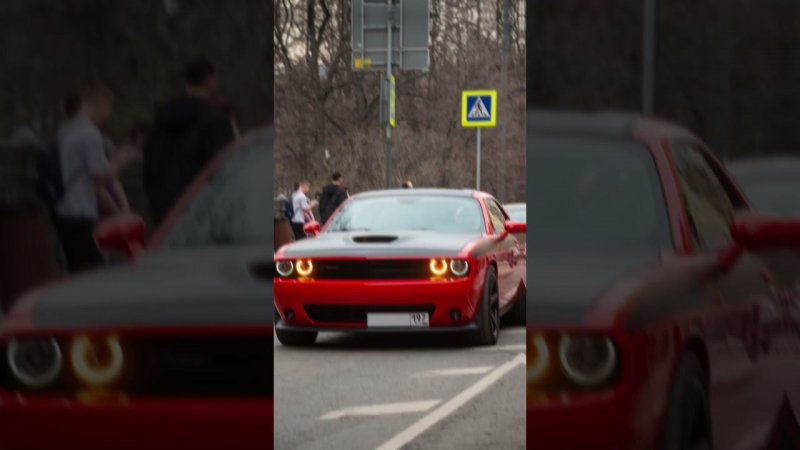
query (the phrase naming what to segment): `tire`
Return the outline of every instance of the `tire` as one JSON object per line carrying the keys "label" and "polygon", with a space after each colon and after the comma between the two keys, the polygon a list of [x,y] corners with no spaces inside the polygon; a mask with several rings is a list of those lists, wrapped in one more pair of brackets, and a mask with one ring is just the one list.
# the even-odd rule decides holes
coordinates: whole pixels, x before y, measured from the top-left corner
{"label": "tire", "polygon": [[670,391],[665,417],[661,450],[708,450],[712,449],[711,427],[708,394],[704,381],[704,371],[698,358],[691,352],[686,352],[679,363]]}
{"label": "tire", "polygon": [[477,320],[480,329],[474,333],[473,340],[476,345],[488,346],[496,344],[499,336],[500,321],[499,304],[496,270],[491,266],[488,270],[483,288],[480,309]]}
{"label": "tire", "polygon": [[526,325],[526,291],[524,287],[521,287],[514,301],[514,305],[504,318],[508,325]]}
{"label": "tire", "polygon": [[[281,330],[276,327],[275,329],[276,335],[280,343],[285,346],[310,346],[314,344],[318,335],[318,333],[314,331],[297,331]],[[279,316],[277,312],[275,312],[275,324],[277,324],[279,320]]]}

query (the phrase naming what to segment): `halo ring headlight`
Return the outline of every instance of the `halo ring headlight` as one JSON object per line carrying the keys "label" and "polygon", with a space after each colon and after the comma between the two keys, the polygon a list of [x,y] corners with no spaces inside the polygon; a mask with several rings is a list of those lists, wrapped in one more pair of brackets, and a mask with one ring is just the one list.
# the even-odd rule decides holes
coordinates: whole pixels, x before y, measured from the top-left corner
{"label": "halo ring headlight", "polygon": [[59,374],[62,366],[62,354],[59,346],[55,338],[36,338],[12,339],[8,344],[6,351],[7,362],[12,373],[18,381],[30,388],[41,388],[54,381]]}
{"label": "halo ring headlight", "polygon": [[313,264],[311,260],[297,260],[295,267],[298,274],[305,277],[310,275],[313,271]]}
{"label": "halo ring headlight", "polygon": [[436,258],[430,260],[429,267],[432,274],[436,276],[443,276],[447,273],[448,267],[448,262],[444,259],[434,259]]}
{"label": "halo ring headlight", "polygon": [[550,352],[546,341],[542,334],[536,334],[529,343],[536,351],[536,357],[534,361],[528,360],[526,364],[527,378],[528,383],[538,381],[549,367],[550,359]]}
{"label": "halo ring headlight", "polygon": [[616,349],[610,338],[605,336],[587,335],[562,335],[559,344],[559,359],[564,372],[570,380],[582,386],[588,387],[598,385],[606,381],[613,374],[617,361]]}
{"label": "halo ring headlight", "polygon": [[279,275],[283,277],[287,277],[291,276],[294,271],[294,265],[292,261],[288,260],[282,260],[275,263],[276,270]]}
{"label": "halo ring headlight", "polygon": [[462,259],[454,259],[450,261],[450,270],[452,274],[459,277],[463,276],[467,274],[469,270],[469,264],[466,260]]}
{"label": "halo ring headlight", "polygon": [[[77,378],[87,384],[94,385],[105,385],[115,381],[122,371],[124,360],[123,350],[117,337],[113,335],[108,336],[100,342],[95,342],[86,335],[74,338],[70,351],[71,363]],[[95,345],[105,345],[104,352],[105,359],[101,362],[97,361]]]}

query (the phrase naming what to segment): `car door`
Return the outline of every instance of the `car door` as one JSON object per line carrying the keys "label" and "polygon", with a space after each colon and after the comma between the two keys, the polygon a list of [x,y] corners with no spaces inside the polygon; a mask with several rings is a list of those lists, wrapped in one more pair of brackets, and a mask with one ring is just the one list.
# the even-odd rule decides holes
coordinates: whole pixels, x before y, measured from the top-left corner
{"label": "car door", "polygon": [[[776,390],[764,383],[759,359],[763,357],[757,319],[762,309],[770,300],[769,273],[764,263],[755,255],[745,252],[728,272],[710,271],[701,277],[697,289],[706,290],[705,295],[712,298],[704,318],[709,365],[709,392],[715,448],[737,448],[755,437],[762,430],[777,404]],[[692,234],[694,256],[701,258],[714,258],[731,243],[730,224],[736,212],[747,208],[746,203],[714,159],[706,150],[696,143],[685,141],[672,143],[671,151],[688,223]]]}
{"label": "car door", "polygon": [[[510,305],[519,283],[515,283],[514,278],[516,270],[516,256],[519,243],[516,237],[510,234],[501,241],[497,243],[495,256],[498,269],[498,284],[501,310]],[[497,201],[492,198],[486,198],[485,202],[494,235],[501,235],[505,229],[505,221],[509,220],[505,213]]]}

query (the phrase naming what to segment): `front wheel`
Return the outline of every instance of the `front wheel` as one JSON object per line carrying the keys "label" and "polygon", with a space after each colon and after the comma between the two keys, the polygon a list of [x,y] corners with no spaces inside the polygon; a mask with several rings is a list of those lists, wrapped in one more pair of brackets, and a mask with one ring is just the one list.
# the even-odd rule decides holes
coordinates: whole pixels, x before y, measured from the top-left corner
{"label": "front wheel", "polygon": [[500,322],[499,301],[499,294],[495,269],[491,266],[488,271],[484,285],[480,308],[478,315],[477,322],[479,326],[479,330],[475,332],[474,340],[477,345],[482,345],[487,346],[496,344],[499,337]]}
{"label": "front wheel", "polygon": [[704,373],[701,363],[693,353],[686,353],[681,359],[671,388],[666,413],[664,431],[661,450],[708,450],[712,449],[711,428],[708,394],[704,381]]}
{"label": "front wheel", "polygon": [[[318,333],[314,331],[299,331],[281,330],[276,327],[276,336],[281,344],[287,346],[309,346],[314,344],[318,335]],[[275,312],[275,324],[277,324],[279,320],[279,316],[277,312]]]}

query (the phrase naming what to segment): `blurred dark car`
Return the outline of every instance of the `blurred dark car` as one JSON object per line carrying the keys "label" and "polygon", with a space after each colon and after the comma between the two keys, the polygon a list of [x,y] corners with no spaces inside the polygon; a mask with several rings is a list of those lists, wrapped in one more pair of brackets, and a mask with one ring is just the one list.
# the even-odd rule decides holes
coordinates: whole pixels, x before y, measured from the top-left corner
{"label": "blurred dark car", "polygon": [[145,247],[143,221],[137,216],[121,216],[99,225],[95,236],[102,249],[130,254],[132,262],[71,277],[26,295],[8,315],[0,330],[0,449],[30,448],[269,448],[273,440],[273,341],[272,314],[273,204],[271,200],[272,130],[265,130],[246,137],[222,152],[193,182]]}
{"label": "blurred dark car", "polygon": [[773,334],[774,329],[763,327],[762,315],[785,312],[774,307],[781,291],[796,293],[799,267],[771,257],[778,252],[800,251],[800,222],[755,214],[739,189],[707,147],[687,129],[663,121],[626,114],[585,114],[529,112],[527,129],[528,203],[532,210],[528,236],[527,347],[527,446],[550,449],[761,449],[770,437],[795,430],[797,419],[791,409],[800,407],[800,334]]}
{"label": "blurred dark car", "polygon": [[800,217],[800,157],[784,156],[775,156],[771,157],[753,158],[736,160],[726,166],[739,184],[750,201],[757,210],[782,217]]}

